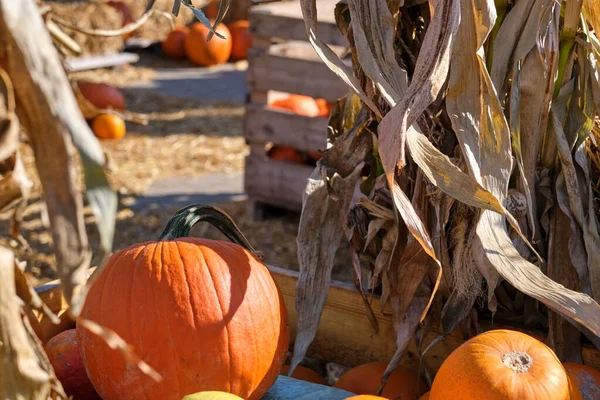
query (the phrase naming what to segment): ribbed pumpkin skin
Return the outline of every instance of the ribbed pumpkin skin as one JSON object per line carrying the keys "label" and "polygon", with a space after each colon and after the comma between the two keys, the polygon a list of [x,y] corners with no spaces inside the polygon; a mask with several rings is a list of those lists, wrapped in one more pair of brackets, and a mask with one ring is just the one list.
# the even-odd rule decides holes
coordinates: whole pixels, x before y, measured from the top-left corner
{"label": "ribbed pumpkin skin", "polygon": [[600,371],[592,367],[587,365],[569,362],[563,363],[563,365],[574,384],[579,390],[583,399],[584,400],[595,400],[600,399]]}
{"label": "ribbed pumpkin skin", "polygon": [[157,383],[140,373],[137,368],[126,364],[121,354],[108,348],[105,342],[81,327],[82,353],[89,376],[103,400],[179,400],[187,394],[205,391],[226,391],[251,400],[260,398],[276,380],[286,357],[290,336],[286,308],[278,288],[266,267],[240,246],[228,242],[194,238],[181,238],[175,240],[137,244],[114,254],[90,289],[81,316],[113,329],[134,347],[135,351],[165,379],[162,383]]}
{"label": "ribbed pumpkin skin", "polygon": [[[505,330],[496,330],[483,333],[471,339],[452,352],[440,368],[434,380],[430,393],[430,400],[480,399],[495,400],[534,400],[538,399],[555,400],[567,400],[577,398],[577,394],[571,394],[569,380],[562,365],[552,350],[536,339],[520,332]],[[534,360],[527,372],[515,372],[502,361],[505,354],[516,351],[526,353]]]}
{"label": "ribbed pumpkin skin", "polygon": [[[341,376],[334,386],[334,387],[348,391],[353,393],[367,395],[376,395],[381,385],[381,378],[387,367],[387,364],[382,362],[370,362],[358,366],[350,370]],[[381,395],[385,399],[417,400],[421,395],[427,391],[427,386],[418,376],[415,372],[403,367],[399,367],[390,377]]]}

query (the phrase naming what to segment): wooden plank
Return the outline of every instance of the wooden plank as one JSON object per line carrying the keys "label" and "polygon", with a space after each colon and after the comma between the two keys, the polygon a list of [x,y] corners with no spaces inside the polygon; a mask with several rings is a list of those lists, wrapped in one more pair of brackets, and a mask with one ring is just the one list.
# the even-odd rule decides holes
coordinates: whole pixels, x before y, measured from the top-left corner
{"label": "wooden plank", "polygon": [[301,210],[302,204],[302,197],[306,184],[308,178],[315,168],[310,166],[277,161],[269,158],[256,152],[252,152],[246,157],[245,172],[245,190],[249,197],[255,200],[271,205],[283,207],[290,210],[297,211]]}
{"label": "wooden plank", "polygon": [[316,118],[303,116],[282,110],[275,110],[262,106],[252,104],[248,104],[246,110],[244,121],[244,135],[248,141],[255,142],[269,142],[284,146],[290,147],[304,151],[309,151],[322,150],[326,148],[327,118]]}
{"label": "wooden plank", "polygon": [[[332,281],[315,339],[309,348],[308,355],[315,358],[350,366],[356,365],[373,360],[388,361],[395,349],[392,318],[381,313],[378,296],[373,296],[372,307],[379,324],[379,333],[375,333],[368,321],[360,295],[353,286],[342,282]],[[293,339],[296,332],[295,290],[298,278],[298,272],[268,265],[274,279],[280,288],[288,310]],[[424,359],[424,364],[435,373],[447,355],[464,342],[459,333],[453,333],[443,341],[432,347]],[[64,312],[67,306],[65,302],[55,300],[63,298],[61,287],[58,280],[35,289],[41,297],[56,313]],[[592,346],[585,344],[582,353],[584,363],[600,369],[600,351]],[[417,364],[415,345],[411,343],[407,356],[403,359],[403,364],[415,369]],[[482,321],[481,326],[482,330],[499,329],[507,326],[495,325]],[[545,342],[545,338],[542,334],[511,327],[509,329],[521,330]],[[440,333],[434,329],[426,339],[427,343]]]}
{"label": "wooden plank", "polygon": [[88,70],[115,66],[137,62],[139,59],[139,55],[132,53],[116,53],[114,54],[110,54],[98,56],[92,56],[80,58],[74,58],[70,57],[66,59],[67,68],[71,72],[83,71]]}
{"label": "wooden plank", "polygon": [[[250,28],[253,35],[259,37],[271,37],[286,40],[299,40],[308,41],[299,1],[292,1],[272,4],[257,5],[251,8],[249,14]],[[335,23],[335,18],[334,11],[337,0],[318,0],[317,4],[318,10],[318,28],[319,37],[326,43],[334,45],[344,46],[348,45],[347,41],[339,31]]]}
{"label": "wooden plank", "polygon": [[255,53],[249,55],[249,66],[247,74],[247,81],[251,91],[266,91],[271,90],[305,95],[317,98],[324,98],[329,101],[334,101],[346,94],[348,90],[344,83],[321,61],[293,57],[283,54],[278,54],[271,52],[265,53]]}

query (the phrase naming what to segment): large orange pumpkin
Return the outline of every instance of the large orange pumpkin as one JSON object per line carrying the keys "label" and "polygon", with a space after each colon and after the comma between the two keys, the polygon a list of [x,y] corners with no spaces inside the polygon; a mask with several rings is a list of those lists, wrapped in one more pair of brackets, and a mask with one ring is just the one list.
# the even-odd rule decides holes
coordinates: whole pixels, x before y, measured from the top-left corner
{"label": "large orange pumpkin", "polygon": [[252,45],[252,36],[250,32],[250,25],[248,20],[237,20],[228,25],[229,30],[231,34],[232,44],[231,59],[235,61],[239,60],[243,60],[247,58],[248,50]]}
{"label": "large orange pumpkin", "polygon": [[122,93],[115,87],[111,85],[85,81],[78,81],[77,85],[83,96],[92,104],[96,107],[104,109],[110,109],[121,110],[125,109],[125,99]]}
{"label": "large orange pumpkin", "polygon": [[[105,341],[77,325],[82,341],[82,354],[90,378],[103,400],[135,399],[140,400],[179,400],[187,394],[205,391],[225,391],[250,400],[259,399],[275,382],[286,358],[290,337],[286,307],[278,287],[269,272],[233,221],[221,211],[213,207],[200,205],[183,208],[171,219],[159,240],[135,244],[112,255],[91,286],[79,318],[86,318],[112,329],[133,346],[137,354],[165,379],[158,383],[143,374],[133,365],[128,365],[120,353],[109,348]],[[193,225],[202,220],[208,221],[236,243],[187,237]]]}
{"label": "large orange pumpkin", "polygon": [[[361,395],[376,395],[381,386],[381,378],[387,367],[387,364],[382,362],[370,362],[358,366],[350,370],[339,378],[334,387]],[[418,376],[415,372],[403,367],[399,367],[396,371],[392,373],[381,395],[383,397],[389,399],[397,399],[416,400],[427,391],[427,386]]]}
{"label": "large orange pumpkin", "polygon": [[92,130],[96,137],[100,139],[120,139],[124,137],[126,133],[126,125],[123,119],[118,116],[110,114],[103,114],[94,118],[92,122]]}
{"label": "large orange pumpkin", "polygon": [[45,346],[45,351],[58,379],[61,383],[65,392],[69,396],[73,396],[74,400],[89,400],[100,399],[88,377],[84,366],[82,362],[80,351],[80,343],[75,329],[70,329],[60,333],[49,340]]}
{"label": "large orange pumpkin", "polygon": [[544,344],[534,338],[523,333],[507,330],[495,330],[483,333],[467,341],[448,356],[440,368],[434,380],[430,394],[431,400],[469,399],[506,400],[532,400],[536,399],[565,400],[580,398],[579,393],[573,388],[565,370],[553,351]]}
{"label": "large orange pumpkin", "polygon": [[272,102],[269,106],[274,109],[281,109],[288,110],[300,115],[311,117],[315,117],[319,115],[319,107],[317,103],[313,98],[306,96],[296,94],[292,94],[285,98],[279,99]]}
{"label": "large orange pumpkin", "polygon": [[[325,378],[320,375],[315,371],[309,368],[301,366],[297,366],[294,371],[291,377],[297,379],[323,385],[327,385]],[[287,376],[289,371],[290,365],[284,365],[280,373],[279,374]]]}
{"label": "large orange pumpkin", "polygon": [[569,362],[563,363],[563,365],[574,384],[579,390],[583,399],[584,400],[600,400],[600,371],[592,367],[587,365]]}
{"label": "large orange pumpkin", "polygon": [[188,28],[184,26],[179,26],[174,29],[168,34],[166,39],[161,43],[161,47],[165,55],[172,58],[184,58],[186,54],[185,51],[184,41],[189,32]]}
{"label": "large orange pumpkin", "polygon": [[214,35],[209,42],[206,38],[211,31],[201,23],[196,21],[191,27],[189,33],[185,38],[184,43],[185,51],[188,58],[193,62],[202,66],[211,66],[224,63],[229,60],[232,49],[231,35],[228,28],[224,24],[220,24],[215,31],[224,36],[224,39]]}

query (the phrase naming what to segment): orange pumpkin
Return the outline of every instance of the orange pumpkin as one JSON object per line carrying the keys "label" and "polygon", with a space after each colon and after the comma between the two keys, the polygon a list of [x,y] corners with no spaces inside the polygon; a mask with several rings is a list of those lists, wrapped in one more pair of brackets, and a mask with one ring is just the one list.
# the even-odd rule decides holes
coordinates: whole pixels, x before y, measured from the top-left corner
{"label": "orange pumpkin", "polygon": [[275,160],[292,163],[302,164],[304,160],[300,152],[297,150],[290,147],[282,146],[273,146],[266,155]]}
{"label": "orange pumpkin", "polygon": [[356,395],[358,396],[354,396],[346,398],[345,400],[384,400],[387,398],[374,395]]}
{"label": "orange pumpkin", "polygon": [[250,25],[248,20],[240,20],[239,21],[235,21],[228,25],[229,30],[231,34],[232,44],[231,59],[235,61],[239,60],[243,60],[247,58],[248,50],[252,45],[252,36],[250,32]]}
{"label": "orange pumpkin", "polygon": [[587,365],[569,362],[563,363],[563,365],[567,373],[580,392],[583,400],[596,400],[600,399],[600,371],[592,367]]}
{"label": "orange pumpkin", "polygon": [[[258,259],[255,251],[231,219],[220,210],[210,206],[192,205],[181,210],[170,220],[160,239],[133,245],[112,255],[91,285],[79,318],[87,318],[113,330],[134,347],[137,354],[165,379],[159,383],[144,375],[134,365],[128,365],[120,353],[110,349],[103,339],[89,332],[78,323],[78,332],[82,340],[82,355],[90,378],[103,400],[133,399],[140,400],[179,400],[187,394],[205,391],[225,391],[250,400],[259,399],[275,382],[286,358],[290,337],[286,307],[279,289],[266,266]],[[194,224],[205,219],[236,243],[187,237]]]}
{"label": "orange pumpkin", "polygon": [[[301,366],[297,366],[292,374],[292,378],[323,385],[327,385],[326,379],[313,370],[309,368]],[[279,375],[283,375],[287,376],[289,371],[290,365],[284,365]]]}
{"label": "orange pumpkin", "polygon": [[323,154],[322,152],[318,151],[310,151],[306,154],[315,162],[322,158]]}
{"label": "orange pumpkin", "polygon": [[90,103],[99,108],[106,109],[125,110],[125,99],[122,93],[115,87],[111,85],[86,81],[77,81],[77,85],[82,94]]}
{"label": "orange pumpkin", "polygon": [[320,98],[315,100],[319,109],[319,115],[317,116],[324,117],[329,117],[332,109],[333,109],[334,103],[327,102],[325,99]]}
{"label": "orange pumpkin", "polygon": [[188,28],[184,26],[178,26],[169,33],[166,38],[161,44],[162,49],[164,54],[172,58],[184,58],[186,54],[185,51],[184,41],[189,32]]}
{"label": "orange pumpkin", "polygon": [[306,96],[295,94],[293,94],[285,98],[276,100],[271,103],[270,107],[274,109],[281,109],[288,110],[300,115],[311,117],[315,117],[319,115],[319,108],[316,102],[313,98]]}
{"label": "orange pumpkin", "polygon": [[215,31],[224,36],[224,39],[214,35],[209,42],[206,38],[211,31],[201,23],[196,21],[191,27],[188,35],[185,37],[184,44],[186,54],[190,61],[202,66],[211,66],[224,63],[229,60],[232,49],[231,35],[228,28],[224,24],[220,24]]}
{"label": "orange pumpkin", "polygon": [[124,137],[126,133],[126,126],[124,120],[118,116],[110,114],[103,114],[94,118],[92,122],[92,129],[96,137],[100,139],[120,139]]}
{"label": "orange pumpkin", "polygon": [[88,377],[84,366],[82,362],[80,351],[80,343],[75,329],[70,329],[60,333],[49,340],[45,347],[45,351],[52,366],[67,395],[73,396],[74,400],[89,400],[100,399]]}
{"label": "orange pumpkin", "polygon": [[424,394],[419,400],[429,400],[430,396],[429,397],[430,392],[428,392]]}
{"label": "orange pumpkin", "polygon": [[[387,367],[387,364],[382,362],[370,362],[358,366],[350,370],[339,378],[334,387],[361,395],[376,395],[381,385],[381,378]],[[389,399],[398,399],[417,400],[421,395],[427,391],[427,386],[418,376],[415,372],[403,367],[399,367],[390,377],[380,396]]]}
{"label": "orange pumpkin", "polygon": [[532,400],[536,399],[565,400],[580,398],[570,381],[564,368],[552,350],[536,339],[523,333],[509,330],[492,330],[479,335],[464,343],[448,356],[440,368],[434,380],[430,394],[432,400],[460,399],[515,400]]}
{"label": "orange pumpkin", "polygon": [[206,17],[210,20],[214,20],[217,16],[220,3],[220,0],[211,0],[208,4],[203,11]]}

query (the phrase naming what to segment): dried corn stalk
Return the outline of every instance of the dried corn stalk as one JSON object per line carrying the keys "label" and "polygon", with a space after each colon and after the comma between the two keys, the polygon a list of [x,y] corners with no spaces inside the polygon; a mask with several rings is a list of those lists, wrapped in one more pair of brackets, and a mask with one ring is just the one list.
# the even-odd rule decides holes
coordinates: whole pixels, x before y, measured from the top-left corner
{"label": "dried corn stalk", "polygon": [[[441,314],[433,314],[444,338],[469,317],[478,298],[486,299],[489,310],[528,322],[549,323],[551,344],[563,360],[580,361],[580,330],[598,346],[600,342],[599,230],[589,153],[585,146],[600,109],[600,46],[594,29],[600,29],[600,9],[593,0],[561,3],[550,0],[519,0],[512,2],[485,0],[432,0],[425,2],[341,0],[335,11],[340,31],[348,38],[354,69],[350,71],[317,35],[317,1],[301,0],[309,40],[322,59],[361,101],[362,113],[343,107],[348,98],[340,100],[331,117],[328,135],[330,145],[306,188],[298,241],[300,278],[297,289],[298,332],[292,366],[298,365],[313,338],[322,311],[338,237],[329,236],[326,231],[348,229],[341,225],[347,212],[351,214],[348,239],[372,270],[371,286],[392,306],[398,348],[383,379],[396,367],[417,330],[419,339],[431,324],[423,324],[432,303],[441,304]],[[327,185],[327,178],[339,174],[359,182],[335,161],[340,154],[357,159],[347,138],[369,145],[363,161],[371,166],[371,175],[360,183],[365,197],[354,210],[338,209],[343,215],[323,215],[321,206],[346,198],[355,186],[347,184],[343,193]]]}

